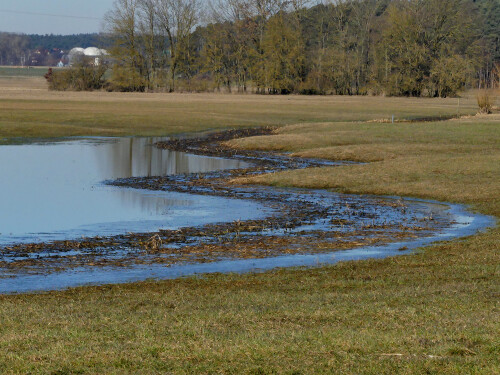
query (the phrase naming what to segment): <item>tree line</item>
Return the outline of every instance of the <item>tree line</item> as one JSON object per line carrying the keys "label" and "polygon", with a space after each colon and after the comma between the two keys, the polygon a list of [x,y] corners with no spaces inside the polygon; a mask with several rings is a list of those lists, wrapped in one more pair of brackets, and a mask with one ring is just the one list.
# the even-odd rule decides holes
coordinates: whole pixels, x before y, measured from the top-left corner
{"label": "tree line", "polygon": [[0,65],[31,66],[54,66],[60,61],[62,54],[67,54],[73,47],[80,47],[84,48],[94,46],[104,46],[101,48],[105,48],[110,44],[105,35],[95,33],[89,34],[59,35],[47,34],[48,35],[26,34],[18,34],[14,33],[0,32]]}
{"label": "tree line", "polygon": [[292,93],[360,95],[371,94],[442,97],[453,95],[468,86],[489,87],[498,84],[500,60],[500,2],[496,0],[337,0],[313,4],[306,0],[215,0],[208,4],[199,0],[116,0],[105,21],[111,44],[113,67],[107,86],[110,90],[129,91],[231,91],[282,94]]}
{"label": "tree line", "polygon": [[28,48],[32,50],[37,49],[48,49],[46,50],[59,49],[68,51],[75,47],[87,48],[88,47],[103,46],[100,48],[107,48],[108,42],[102,34],[96,33],[85,33],[83,34],[62,35],[50,34],[41,35],[35,34],[24,35],[28,41]]}
{"label": "tree line", "polygon": [[29,51],[28,48],[28,41],[24,36],[16,34],[8,33],[0,33],[0,65],[21,65]]}

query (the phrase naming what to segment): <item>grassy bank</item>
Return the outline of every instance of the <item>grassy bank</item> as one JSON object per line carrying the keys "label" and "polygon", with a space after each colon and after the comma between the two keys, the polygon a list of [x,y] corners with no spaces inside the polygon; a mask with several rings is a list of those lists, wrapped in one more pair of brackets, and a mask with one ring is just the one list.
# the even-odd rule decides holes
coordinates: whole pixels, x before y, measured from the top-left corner
{"label": "grassy bank", "polygon": [[[500,230],[496,228],[467,239],[439,244],[413,255],[381,260],[342,263],[335,266],[304,270],[283,270],[252,275],[221,275],[166,281],[74,289],[37,295],[0,296],[0,373],[68,374],[139,373],[330,374],[496,374],[500,367],[499,263]],[[74,119],[73,126],[83,132],[100,127],[99,111],[118,114],[125,111],[120,121],[106,123],[103,131],[117,130],[118,134],[171,131],[175,119],[183,130],[244,124],[241,115],[258,117],[247,121],[279,124],[313,122],[281,128],[276,135],[232,142],[234,146],[284,150],[307,156],[366,161],[371,164],[287,172],[245,181],[279,185],[330,188],[349,192],[416,196],[467,203],[482,212],[500,217],[500,119],[497,115],[435,123],[390,124],[362,121],[384,117],[410,99],[354,98],[281,98],[232,96],[139,96],[107,97],[103,102],[90,96],[58,98],[50,96],[45,99],[0,100],[1,125],[9,108],[20,106],[27,121],[17,129],[13,118],[12,134],[22,134],[31,125],[35,135],[51,129],[49,118],[64,111],[61,101],[69,105],[67,120],[55,119],[54,135]],[[440,99],[400,109],[408,115],[435,115],[447,108]],[[48,123],[39,125],[35,115],[44,103],[58,109],[46,113]],[[157,108],[151,123],[143,123],[140,108]],[[77,121],[77,115],[94,103],[96,116]],[[200,121],[186,109],[200,109]],[[158,114],[170,109],[168,121]]]}
{"label": "grassy bank", "polygon": [[297,156],[322,158],[334,160],[354,160],[368,164],[302,170],[259,176],[243,182],[311,188],[330,188],[349,193],[361,193],[412,196],[480,205],[484,203],[489,213],[498,214],[493,205],[500,197],[500,114],[440,122],[420,123],[384,124],[365,122],[349,123],[298,124],[280,128],[275,135],[240,139],[229,142],[233,147],[255,149],[270,149],[289,152]]}

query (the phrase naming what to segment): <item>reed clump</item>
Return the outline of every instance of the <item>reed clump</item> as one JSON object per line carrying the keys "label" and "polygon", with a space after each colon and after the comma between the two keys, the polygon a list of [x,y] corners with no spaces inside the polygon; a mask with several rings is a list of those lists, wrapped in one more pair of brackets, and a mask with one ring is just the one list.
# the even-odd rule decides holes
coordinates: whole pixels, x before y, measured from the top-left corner
{"label": "reed clump", "polygon": [[485,89],[486,90],[480,90],[477,95],[477,101],[479,109],[479,113],[482,114],[490,114],[492,113],[494,98],[493,92],[494,91]]}

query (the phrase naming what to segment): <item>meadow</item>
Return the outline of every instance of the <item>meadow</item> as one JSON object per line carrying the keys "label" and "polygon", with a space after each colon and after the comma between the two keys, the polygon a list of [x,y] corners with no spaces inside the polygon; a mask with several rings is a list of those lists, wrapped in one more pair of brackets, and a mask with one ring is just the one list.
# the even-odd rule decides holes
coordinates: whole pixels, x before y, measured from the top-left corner
{"label": "meadow", "polygon": [[[344,263],[310,269],[284,269],[262,273],[238,275],[215,275],[120,285],[110,285],[36,294],[0,296],[0,374],[127,374],[201,373],[208,374],[499,374],[500,227],[496,227],[460,241],[443,242],[409,255],[386,259]],[[21,86],[4,89],[0,78],[0,136],[6,143],[17,137],[96,135],[165,135],[242,126],[280,125],[274,135],[231,141],[232,147],[284,151],[302,156],[361,161],[367,164],[283,172],[234,182],[330,189],[349,193],[411,196],[463,203],[485,214],[500,217],[500,115],[471,116],[477,111],[473,94],[460,99],[429,99],[365,97],[322,97],[180,94],[57,93]],[[458,112],[465,117],[443,121],[407,122],[401,120],[454,116]],[[399,122],[391,124],[392,113]]]}
{"label": "meadow", "polygon": [[180,94],[81,92],[63,92],[47,91],[44,78],[21,78],[16,80],[0,77],[0,138],[25,137],[89,136],[124,136],[133,135],[154,136],[223,129],[229,127],[244,127],[270,125],[280,126],[305,122],[391,120],[393,115],[396,121],[427,117],[444,117],[474,114],[477,108],[473,94],[460,100],[455,98],[443,99],[425,99],[383,98],[379,97],[303,96],[229,95],[221,94]]}
{"label": "meadow", "polygon": [[[10,78],[14,79],[35,77],[40,78],[44,76],[48,72],[48,67],[27,67],[5,66],[0,66],[0,78]],[[55,69],[57,68],[52,68]]]}

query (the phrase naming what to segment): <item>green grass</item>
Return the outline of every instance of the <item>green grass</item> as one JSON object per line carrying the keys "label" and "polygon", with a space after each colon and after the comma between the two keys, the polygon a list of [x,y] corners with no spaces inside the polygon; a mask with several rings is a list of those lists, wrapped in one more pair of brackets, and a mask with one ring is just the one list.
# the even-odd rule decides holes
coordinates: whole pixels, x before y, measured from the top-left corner
{"label": "green grass", "polygon": [[253,275],[221,275],[161,282],[76,289],[61,293],[0,297],[0,337],[0,373],[131,373],[150,374],[159,373],[308,374],[312,373],[361,374],[494,374],[498,370],[500,349],[498,339],[498,255],[493,240],[486,234],[464,241],[434,247],[421,254],[390,259],[343,263],[336,266],[310,270],[286,270]]}
{"label": "green grass", "polygon": [[[413,255],[380,260],[350,262],[314,269],[296,269],[244,275],[220,275],[156,282],[81,288],[35,295],[0,296],[0,373],[10,374],[163,374],[167,373],[194,374],[499,374],[500,365],[500,276],[500,229],[496,227],[473,237],[429,247]],[[306,121],[310,123],[280,128],[276,135],[232,142],[236,146],[290,151],[306,156],[361,160],[370,164],[286,172],[250,180],[273,185],[329,188],[346,192],[416,196],[465,203],[482,212],[500,217],[500,117],[494,116],[435,123],[396,124],[367,123],[361,120],[377,118],[409,101],[377,98],[288,98],[295,102],[287,106],[287,98],[214,96],[173,96],[168,99],[144,96],[121,98],[109,97],[82,120],[76,119],[90,104],[70,95],[64,110],[63,100],[0,101],[2,120],[10,108],[22,106],[22,114],[14,114],[33,126],[33,134],[51,130],[49,118],[54,117],[53,135],[61,134],[69,126],[82,132],[117,130],[115,134],[164,132],[261,123],[282,124]],[[407,116],[451,111],[441,100],[430,100],[401,109]],[[45,118],[46,125],[37,124],[36,114]],[[140,108],[154,109],[154,113],[142,114]],[[110,116],[104,126],[100,116]],[[51,107],[45,113],[43,103]]]}
{"label": "green grass", "polygon": [[32,68],[24,67],[18,67],[0,66],[0,78],[9,78],[32,77],[43,77],[47,73],[48,69],[47,67],[30,67]]}

